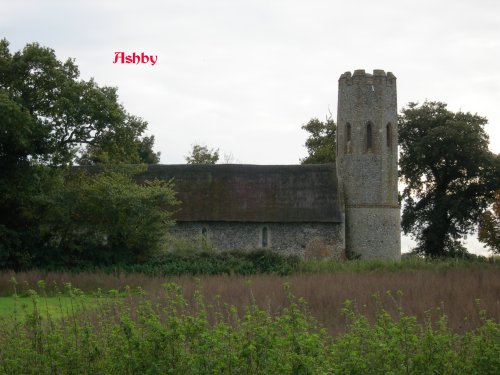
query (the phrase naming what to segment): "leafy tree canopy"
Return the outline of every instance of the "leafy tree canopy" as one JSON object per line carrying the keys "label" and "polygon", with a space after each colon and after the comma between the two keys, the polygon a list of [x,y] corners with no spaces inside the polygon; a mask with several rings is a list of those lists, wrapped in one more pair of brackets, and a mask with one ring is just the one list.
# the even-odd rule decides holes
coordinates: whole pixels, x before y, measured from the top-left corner
{"label": "leafy tree canopy", "polygon": [[404,203],[402,221],[402,228],[405,234],[412,234],[417,241],[416,252],[435,257],[453,255],[464,252],[459,240],[475,228],[479,221],[480,216],[487,206],[499,184],[498,158],[488,150],[488,137],[483,128],[488,120],[476,114],[449,111],[443,102],[426,102],[419,106],[415,103],[410,103],[403,111],[399,120],[400,174],[406,186],[403,192]]}
{"label": "leafy tree canopy", "polygon": [[[79,71],[73,60],[59,61],[54,50],[32,43],[12,55],[7,41],[3,39],[0,44],[0,268],[20,269],[43,265],[43,254],[64,254],[68,259],[79,254],[91,262],[83,244],[87,244],[87,250],[98,249],[97,243],[103,238],[95,227],[90,228],[90,222],[94,223],[108,240],[106,250],[123,251],[135,254],[151,250],[158,245],[159,233],[165,234],[165,225],[159,231],[155,225],[139,225],[148,221],[145,217],[161,217],[163,213],[154,211],[152,207],[161,208],[159,194],[165,194],[165,199],[171,200],[172,192],[170,186],[145,185],[140,188],[134,185],[129,176],[89,177],[75,183],[65,175],[65,167],[77,161],[87,164],[157,163],[159,155],[151,150],[155,138],[142,136],[148,126],[145,121],[127,113],[118,102],[117,88],[96,85],[93,79],[86,81],[79,78]],[[90,212],[97,212],[96,205],[113,212],[113,216],[90,217]],[[108,198],[108,206],[99,201],[99,194]],[[130,218],[130,224],[119,220],[125,215]],[[57,264],[57,257],[51,260]],[[127,259],[137,259],[131,255]],[[78,247],[80,252],[72,250]]]}
{"label": "leafy tree canopy", "polygon": [[490,210],[488,210],[481,215],[480,223],[479,228],[479,240],[485,243],[495,254],[500,254],[500,189],[495,192],[495,198]]}
{"label": "leafy tree canopy", "polygon": [[185,158],[187,164],[216,164],[219,159],[219,149],[210,149],[204,145],[194,144],[191,151]]}
{"label": "leafy tree canopy", "polygon": [[[79,79],[79,71],[72,58],[63,62],[58,60],[53,50],[34,43],[29,44],[21,51],[11,54],[7,42],[4,38],[0,43],[0,70],[1,140],[0,157],[5,158],[30,161],[53,165],[65,165],[75,160],[78,148],[83,145],[91,147],[84,153],[86,160],[94,160],[116,162],[143,162],[141,155],[151,156],[152,151],[143,149],[152,146],[152,138],[144,139],[140,138],[147,125],[142,119],[129,115],[118,102],[117,89],[113,87],[100,86],[92,79],[87,81]],[[9,145],[8,141],[15,138],[19,141]]]}
{"label": "leafy tree canopy", "polygon": [[112,165],[123,164],[136,164],[140,163],[149,164],[157,164],[160,159],[160,153],[153,152],[154,136],[146,136],[141,138],[142,133],[147,129],[147,122],[135,116],[127,115],[125,121],[95,137],[93,142],[87,145],[81,156],[77,160],[80,165],[108,164]]}
{"label": "leafy tree canopy", "polygon": [[325,123],[316,118],[312,118],[308,123],[301,127],[305,130],[310,134],[305,144],[308,152],[308,156],[301,160],[301,164],[312,164],[331,163],[336,161],[336,125],[331,116],[326,118]]}

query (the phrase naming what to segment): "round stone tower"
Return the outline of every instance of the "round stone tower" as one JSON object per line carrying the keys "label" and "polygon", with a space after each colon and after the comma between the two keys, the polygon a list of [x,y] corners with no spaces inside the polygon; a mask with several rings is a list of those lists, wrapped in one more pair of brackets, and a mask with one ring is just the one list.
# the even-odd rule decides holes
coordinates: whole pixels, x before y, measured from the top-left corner
{"label": "round stone tower", "polygon": [[342,183],[346,210],[346,251],[361,255],[363,259],[373,258],[400,259],[401,254],[400,233],[400,209],[398,201],[398,173],[397,168],[398,146],[396,78],[392,73],[374,69],[373,75],[361,70],[355,70],[353,74],[346,72],[339,77],[337,132],[337,164]]}

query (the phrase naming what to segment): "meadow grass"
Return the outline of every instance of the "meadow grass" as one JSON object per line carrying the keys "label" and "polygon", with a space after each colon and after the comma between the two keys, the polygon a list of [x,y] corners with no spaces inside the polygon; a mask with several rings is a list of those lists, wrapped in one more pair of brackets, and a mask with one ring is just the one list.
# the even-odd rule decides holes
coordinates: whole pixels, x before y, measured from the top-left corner
{"label": "meadow grass", "polygon": [[[49,314],[44,317],[40,307],[48,297],[42,296],[32,289],[30,295],[32,303],[31,312],[22,317],[12,313],[0,318],[0,374],[305,374],[496,374],[500,365],[500,325],[482,308],[480,312],[480,325],[460,335],[449,328],[447,314],[441,309],[435,321],[430,315],[421,322],[414,316],[405,313],[400,302],[395,315],[388,312],[381,303],[380,296],[374,297],[376,306],[375,318],[371,320],[358,310],[352,300],[345,300],[340,309],[346,323],[345,331],[332,336],[318,323],[305,300],[294,295],[288,282],[281,286],[287,302],[278,314],[258,305],[252,291],[255,285],[247,283],[246,296],[249,302],[240,308],[217,299],[213,303],[207,303],[200,281],[191,293],[174,283],[163,283],[154,296],[141,289],[124,288],[122,292],[112,291],[105,295],[99,294],[92,309],[85,307],[86,296],[78,289],[67,287],[65,291],[72,305],[82,306],[82,310],[72,309],[56,319]],[[397,293],[391,297],[404,301],[404,296]]]}
{"label": "meadow grass", "polygon": [[434,259],[427,259],[417,256],[404,256],[401,261],[377,259],[369,260],[357,259],[346,261],[340,261],[333,259],[314,259],[299,262],[296,273],[314,274],[321,273],[354,272],[358,273],[375,272],[402,272],[426,270],[432,270],[469,269],[496,269],[500,270],[500,261],[496,257],[471,259],[452,258]]}
{"label": "meadow grass", "polygon": [[[185,297],[191,304],[194,291],[199,289],[208,303],[218,301],[236,306],[240,311],[251,302],[250,295],[258,306],[276,315],[287,307],[288,301],[282,287],[285,282],[289,283],[294,294],[307,301],[310,312],[333,335],[346,330],[346,321],[340,310],[344,300],[352,300],[356,309],[373,322],[379,303],[394,317],[401,306],[406,314],[414,316],[422,323],[428,314],[439,316],[438,308],[447,314],[449,327],[456,332],[465,332],[481,325],[479,310],[485,309],[491,318],[500,322],[500,275],[499,264],[467,262],[424,262],[417,260],[398,265],[394,262],[355,262],[350,265],[336,265],[332,262],[325,262],[318,271],[317,263],[311,262],[309,271],[283,276],[270,274],[241,276],[237,275],[151,277],[143,274],[118,272],[114,273],[74,273],[33,271],[22,273],[0,272],[0,293],[5,296],[12,294],[11,278],[16,277],[18,294],[22,294],[32,288],[37,289],[37,281],[43,279],[46,286],[38,292],[53,296],[68,283],[88,294],[94,293],[97,289],[122,291],[125,286],[134,289],[139,287],[153,298],[162,293],[162,283],[173,282],[183,287]],[[389,264],[388,269],[381,268],[380,264]],[[379,302],[373,302],[378,294]]]}
{"label": "meadow grass", "polygon": [[[46,319],[49,315],[56,319],[70,314],[71,309],[79,309],[80,305],[76,306],[72,305],[72,298],[66,295],[62,295],[60,296],[48,296],[41,299],[40,314]],[[11,296],[9,297],[0,297],[0,316],[7,316],[13,314],[17,314],[21,316],[25,316],[32,313],[33,302],[31,297],[27,296],[17,297]],[[95,304],[95,299],[90,295],[83,299],[79,300],[80,304],[84,303],[87,307],[91,307]]]}

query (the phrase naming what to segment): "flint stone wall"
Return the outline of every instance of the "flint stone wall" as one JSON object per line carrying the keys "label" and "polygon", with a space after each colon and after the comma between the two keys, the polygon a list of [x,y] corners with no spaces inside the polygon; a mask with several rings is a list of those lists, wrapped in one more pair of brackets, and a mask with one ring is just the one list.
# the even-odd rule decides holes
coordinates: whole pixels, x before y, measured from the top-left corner
{"label": "flint stone wall", "polygon": [[362,259],[381,259],[400,260],[401,254],[400,231],[400,212],[399,207],[394,208],[386,207],[363,207],[350,208],[348,207],[346,211],[347,222],[346,223],[346,232],[350,234],[346,240],[346,245],[349,250],[357,254],[361,255]]}
{"label": "flint stone wall", "polygon": [[237,250],[250,251],[264,248],[262,244],[262,238],[263,228],[266,227],[268,236],[266,248],[284,255],[296,255],[307,258],[322,258],[331,257],[341,259],[344,255],[345,248],[344,237],[344,225],[340,223],[263,223],[241,222],[177,222],[170,232],[174,237],[190,240],[200,240],[204,236],[210,244],[220,251]]}

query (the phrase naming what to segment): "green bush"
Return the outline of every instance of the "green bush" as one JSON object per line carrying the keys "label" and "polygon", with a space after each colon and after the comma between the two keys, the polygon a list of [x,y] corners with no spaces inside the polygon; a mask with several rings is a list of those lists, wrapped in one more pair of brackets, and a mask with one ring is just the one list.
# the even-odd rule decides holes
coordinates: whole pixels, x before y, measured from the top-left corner
{"label": "green bush", "polygon": [[169,253],[159,256],[153,257],[145,263],[127,266],[122,266],[124,270],[130,272],[137,272],[152,276],[168,276],[188,274],[189,275],[198,275],[202,274],[209,275],[232,274],[245,275],[269,273],[283,275],[287,275],[297,270],[301,260],[295,256],[284,256],[270,251],[262,250],[251,252],[239,252],[239,251],[215,253],[216,252],[197,252],[188,254],[180,253]]}
{"label": "green bush", "polygon": [[53,270],[70,269],[74,270],[125,263],[129,264],[144,261],[153,254],[162,253],[165,234],[174,223],[172,213],[177,203],[172,183],[168,181],[153,180],[139,184],[133,179],[134,175],[145,169],[142,165],[117,167],[113,170],[95,169],[94,174],[86,173],[84,169],[66,171],[60,168],[35,168],[27,169],[32,172],[40,170],[33,180],[39,185],[44,185],[26,199],[32,207],[23,214],[31,221],[20,229],[15,231],[0,223],[0,269],[28,270],[36,267]]}

